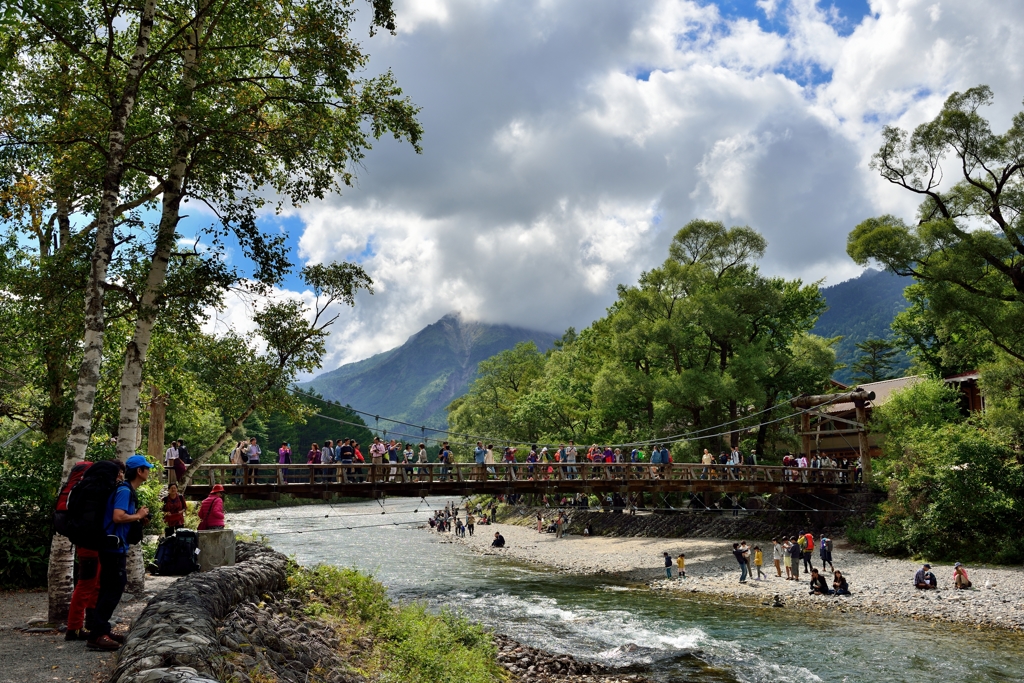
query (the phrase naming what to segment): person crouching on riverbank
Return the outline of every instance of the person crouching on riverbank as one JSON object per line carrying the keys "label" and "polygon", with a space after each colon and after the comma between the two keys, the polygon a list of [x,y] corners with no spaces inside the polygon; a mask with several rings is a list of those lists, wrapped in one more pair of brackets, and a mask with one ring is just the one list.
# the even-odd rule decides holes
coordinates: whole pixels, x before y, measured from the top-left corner
{"label": "person crouching on riverbank", "polygon": [[505,540],[499,532],[495,532],[494,540],[493,540],[491,545],[492,547],[501,548],[505,547]]}
{"label": "person crouching on riverbank", "polygon": [[914,577],[914,582],[915,588],[924,590],[937,589],[937,580],[935,576],[931,571],[930,564],[925,563],[920,570],[917,571]]}
{"label": "person crouching on riverbank", "polygon": [[960,562],[956,562],[954,566],[953,580],[955,589],[959,590],[963,590],[971,588],[972,584],[968,577],[966,570]]}
{"label": "person crouching on riverbank", "polygon": [[212,488],[208,497],[203,500],[198,511],[198,516],[200,520],[197,530],[210,530],[223,529],[225,525],[223,502],[223,495],[224,489],[222,485],[216,484]]}
{"label": "person crouching on riverbank", "polygon": [[834,570],[833,592],[835,596],[850,596],[851,594],[849,589],[849,585],[846,579],[839,570]]}
{"label": "person crouching on riverbank", "polygon": [[811,568],[810,593],[812,595],[829,595],[833,592],[829,590],[826,579],[818,573],[820,572],[815,568]]}

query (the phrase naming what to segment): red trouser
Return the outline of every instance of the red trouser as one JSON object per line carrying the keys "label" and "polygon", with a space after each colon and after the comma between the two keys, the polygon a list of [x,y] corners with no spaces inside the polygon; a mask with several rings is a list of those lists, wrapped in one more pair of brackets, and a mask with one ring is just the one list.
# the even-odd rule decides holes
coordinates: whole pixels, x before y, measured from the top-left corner
{"label": "red trouser", "polygon": [[69,631],[78,630],[84,628],[85,613],[87,609],[91,609],[95,607],[99,591],[99,555],[97,551],[80,548],[76,548],[76,555],[78,562],[78,579],[75,586],[68,614],[67,627]]}

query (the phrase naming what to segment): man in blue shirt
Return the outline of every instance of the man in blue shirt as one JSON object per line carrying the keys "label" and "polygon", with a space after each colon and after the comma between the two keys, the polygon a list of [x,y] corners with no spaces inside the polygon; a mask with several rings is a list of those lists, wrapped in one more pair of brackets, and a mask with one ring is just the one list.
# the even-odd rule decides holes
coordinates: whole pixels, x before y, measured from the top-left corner
{"label": "man in blue shirt", "polygon": [[482,441],[478,441],[475,449],[474,450],[475,467],[478,481],[484,481],[486,478],[485,470],[486,454],[487,452],[483,445]]}
{"label": "man in blue shirt", "polygon": [[109,536],[114,536],[118,539],[117,548],[99,551],[100,565],[99,592],[95,608],[87,614],[87,627],[90,633],[87,643],[88,648],[103,650],[117,650],[124,638],[111,633],[110,619],[122,596],[127,583],[126,560],[129,547],[129,532],[133,522],[145,523],[149,515],[148,507],[138,507],[135,492],[148,478],[151,465],[144,456],[134,455],[127,459],[124,481],[119,483],[108,503],[104,521],[104,529]]}

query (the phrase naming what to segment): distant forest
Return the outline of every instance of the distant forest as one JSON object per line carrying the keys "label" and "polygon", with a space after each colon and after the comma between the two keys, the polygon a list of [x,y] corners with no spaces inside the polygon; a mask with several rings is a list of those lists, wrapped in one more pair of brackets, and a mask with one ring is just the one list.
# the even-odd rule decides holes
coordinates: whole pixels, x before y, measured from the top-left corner
{"label": "distant forest", "polygon": [[[851,383],[854,372],[850,368],[859,356],[856,344],[870,338],[880,338],[887,339],[892,337],[891,323],[897,314],[909,306],[903,295],[904,288],[914,282],[912,278],[898,276],[888,272],[868,269],[858,277],[829,287],[821,288],[829,309],[819,317],[813,332],[824,337],[843,336],[842,340],[836,345],[837,362],[843,366],[833,375],[836,380],[845,383]],[[911,360],[902,349],[896,357],[895,374],[902,375],[910,366]]]}

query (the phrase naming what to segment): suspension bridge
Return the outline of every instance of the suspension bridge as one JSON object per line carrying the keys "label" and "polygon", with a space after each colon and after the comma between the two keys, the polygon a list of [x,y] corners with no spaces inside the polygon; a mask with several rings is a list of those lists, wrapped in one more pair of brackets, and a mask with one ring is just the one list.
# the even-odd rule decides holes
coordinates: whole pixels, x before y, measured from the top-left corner
{"label": "suspension bridge", "polygon": [[226,494],[239,494],[246,498],[275,500],[286,493],[295,497],[329,499],[335,497],[373,498],[515,494],[640,493],[797,494],[836,495],[852,492],[857,486],[852,469],[733,465],[613,463],[501,463],[482,465],[471,463],[399,463],[377,464],[264,464],[241,467],[235,465],[205,464],[198,468],[184,494],[190,499],[201,499],[207,496],[214,485],[222,485]]}

